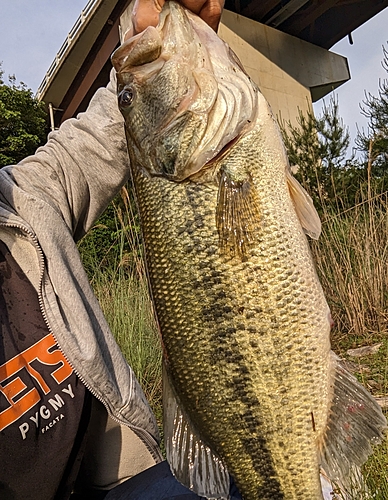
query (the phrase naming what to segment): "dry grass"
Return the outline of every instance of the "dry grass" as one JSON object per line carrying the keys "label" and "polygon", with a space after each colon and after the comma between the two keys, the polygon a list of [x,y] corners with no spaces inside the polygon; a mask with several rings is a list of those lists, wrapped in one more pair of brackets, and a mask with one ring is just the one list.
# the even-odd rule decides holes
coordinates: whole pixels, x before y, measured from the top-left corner
{"label": "dry grass", "polygon": [[318,272],[330,306],[336,327],[333,333],[333,342],[339,346],[343,343],[346,347],[353,338],[358,343],[363,339],[366,344],[377,337],[385,337],[388,332],[388,236],[387,193],[365,201],[343,213],[335,214],[325,211],[322,234],[318,242],[312,242],[312,248]]}

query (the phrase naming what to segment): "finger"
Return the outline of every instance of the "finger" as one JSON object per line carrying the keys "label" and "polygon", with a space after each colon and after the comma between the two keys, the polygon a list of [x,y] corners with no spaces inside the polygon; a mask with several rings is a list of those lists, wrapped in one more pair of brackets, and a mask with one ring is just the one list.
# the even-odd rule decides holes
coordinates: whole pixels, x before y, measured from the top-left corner
{"label": "finger", "polygon": [[216,31],[218,27],[220,20],[225,0],[181,0],[181,4],[192,12],[198,15],[210,26]]}
{"label": "finger", "polygon": [[207,2],[207,0],[181,0],[180,3],[186,8],[192,12],[198,15],[200,14],[201,10]]}
{"label": "finger", "polygon": [[222,12],[225,0],[207,0],[204,4],[199,13],[199,16],[215,31],[217,31],[221,17]]}
{"label": "finger", "polygon": [[153,26],[156,27],[159,21],[159,15],[163,7],[165,0],[135,0],[133,11],[133,22],[135,34],[139,33],[145,29],[149,26]]}

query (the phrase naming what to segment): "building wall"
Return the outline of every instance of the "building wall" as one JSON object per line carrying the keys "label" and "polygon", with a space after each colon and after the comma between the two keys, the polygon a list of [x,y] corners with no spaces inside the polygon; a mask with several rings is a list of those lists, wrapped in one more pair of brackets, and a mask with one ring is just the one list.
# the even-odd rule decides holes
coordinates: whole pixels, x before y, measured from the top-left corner
{"label": "building wall", "polygon": [[346,81],[350,78],[347,62],[345,58],[309,43],[229,11],[224,11],[219,32],[220,37],[226,41],[236,53],[250,76],[258,85],[270,104],[275,115],[281,120],[295,124],[299,109],[305,113],[312,108],[312,102],[322,97]]}

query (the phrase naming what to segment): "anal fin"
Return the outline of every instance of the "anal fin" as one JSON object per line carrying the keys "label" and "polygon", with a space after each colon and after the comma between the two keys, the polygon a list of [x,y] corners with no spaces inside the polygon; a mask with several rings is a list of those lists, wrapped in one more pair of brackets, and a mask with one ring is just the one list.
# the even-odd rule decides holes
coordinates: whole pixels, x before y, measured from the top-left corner
{"label": "anal fin", "polygon": [[167,460],[174,475],[180,482],[200,496],[214,500],[229,500],[230,481],[228,471],[217,455],[203,442],[180,405],[170,381],[167,369],[164,364],[163,373],[163,398],[164,420],[164,437]]}

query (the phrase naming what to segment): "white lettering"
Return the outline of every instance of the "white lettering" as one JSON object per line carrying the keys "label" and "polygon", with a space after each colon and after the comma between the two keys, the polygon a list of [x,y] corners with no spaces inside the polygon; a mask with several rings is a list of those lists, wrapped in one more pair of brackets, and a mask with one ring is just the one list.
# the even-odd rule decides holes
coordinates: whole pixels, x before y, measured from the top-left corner
{"label": "white lettering", "polygon": [[55,417],[54,420],[53,420],[44,427],[43,427],[41,431],[42,433],[43,434],[55,425],[60,420],[64,418],[64,414],[61,413],[61,414]]}
{"label": "white lettering", "polygon": [[70,398],[74,398],[74,394],[72,390],[71,384],[68,384],[68,388],[66,389],[67,388],[62,389],[62,392],[69,394],[72,397]]}
{"label": "white lettering", "polygon": [[36,427],[38,427],[38,411],[37,413],[36,411],[35,416],[31,416],[30,419],[31,420],[35,423]]}
{"label": "white lettering", "polygon": [[[52,416],[52,412],[46,405],[42,405],[36,413],[28,418],[34,423],[36,428],[40,427],[39,426],[39,417],[46,420],[50,419]],[[53,398],[49,399],[48,402],[50,404],[54,411],[57,411],[65,405],[65,402],[62,397],[57,393]],[[61,412],[61,414],[55,417],[51,422],[46,425],[42,427],[41,432],[44,433],[56,424],[60,420],[64,418],[64,416]],[[18,426],[23,440],[25,440],[30,429],[30,425],[27,421]],[[74,398],[74,394],[70,383],[68,387],[61,390],[72,398]]]}
{"label": "white lettering", "polygon": [[44,405],[40,408],[40,414],[42,418],[46,419],[50,418],[51,414],[50,410]]}
{"label": "white lettering", "polygon": [[59,394],[57,394],[56,393],[55,398],[51,399],[48,400],[48,402],[53,408],[56,411],[64,405],[64,401],[63,400]]}
{"label": "white lettering", "polygon": [[22,437],[23,441],[26,437],[27,433],[29,429],[29,424],[26,422],[19,426],[19,427]]}

